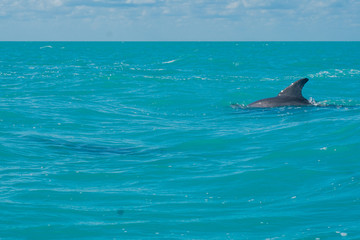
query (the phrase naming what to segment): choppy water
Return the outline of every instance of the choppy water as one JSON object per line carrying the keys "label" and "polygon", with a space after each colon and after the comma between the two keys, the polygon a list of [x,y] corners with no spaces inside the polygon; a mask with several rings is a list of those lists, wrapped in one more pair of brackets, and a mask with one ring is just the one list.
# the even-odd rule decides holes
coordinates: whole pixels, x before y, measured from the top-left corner
{"label": "choppy water", "polygon": [[[360,42],[268,42],[215,42],[159,43],[101,42],[97,43],[75,42],[0,42],[0,239],[349,239],[360,239]],[[229,106],[234,103],[245,105],[261,98],[274,96],[293,81],[304,77],[310,78],[303,91],[304,96],[330,107],[299,107],[264,109],[234,109]]]}

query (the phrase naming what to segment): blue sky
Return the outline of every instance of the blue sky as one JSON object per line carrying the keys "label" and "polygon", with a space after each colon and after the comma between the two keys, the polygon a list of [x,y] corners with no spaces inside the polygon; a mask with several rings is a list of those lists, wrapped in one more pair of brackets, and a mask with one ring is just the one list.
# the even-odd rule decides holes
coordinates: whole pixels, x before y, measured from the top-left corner
{"label": "blue sky", "polygon": [[165,41],[169,40],[182,41],[186,40],[205,41],[301,41],[307,40],[314,41],[360,41],[360,0],[220,0],[56,0],[0,0],[0,40],[39,41],[67,40],[108,41]]}

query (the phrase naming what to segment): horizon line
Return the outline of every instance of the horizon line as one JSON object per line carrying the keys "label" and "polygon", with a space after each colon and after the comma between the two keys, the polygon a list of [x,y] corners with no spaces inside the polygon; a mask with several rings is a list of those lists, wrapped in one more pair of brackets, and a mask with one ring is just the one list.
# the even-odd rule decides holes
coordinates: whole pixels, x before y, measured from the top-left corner
{"label": "horizon line", "polygon": [[360,42],[360,40],[0,40],[0,42]]}

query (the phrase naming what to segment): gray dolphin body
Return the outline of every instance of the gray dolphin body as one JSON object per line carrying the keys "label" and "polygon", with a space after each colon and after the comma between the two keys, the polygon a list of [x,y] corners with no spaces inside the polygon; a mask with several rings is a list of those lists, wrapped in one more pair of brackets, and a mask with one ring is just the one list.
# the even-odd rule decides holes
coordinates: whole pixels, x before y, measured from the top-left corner
{"label": "gray dolphin body", "polygon": [[293,83],[286,88],[281,91],[276,97],[262,99],[254,102],[248,105],[248,107],[255,108],[269,108],[273,107],[290,106],[298,106],[311,105],[311,104],[308,100],[303,97],[302,93],[302,89],[309,79],[307,78],[303,78]]}

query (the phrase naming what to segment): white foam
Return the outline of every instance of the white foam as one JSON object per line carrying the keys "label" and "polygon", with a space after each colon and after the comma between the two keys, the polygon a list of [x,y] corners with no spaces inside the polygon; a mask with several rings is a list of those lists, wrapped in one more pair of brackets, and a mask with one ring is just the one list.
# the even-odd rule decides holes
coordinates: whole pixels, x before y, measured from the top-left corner
{"label": "white foam", "polygon": [[328,70],[323,70],[316,73],[310,74],[309,75],[310,78],[319,78],[323,77],[330,78],[343,77],[349,75],[360,75],[360,70],[356,69],[332,69]]}
{"label": "white foam", "polygon": [[162,64],[167,64],[172,63],[178,60],[175,59],[174,60],[166,61],[167,62],[162,62]]}
{"label": "white foam", "polygon": [[353,75],[359,75],[360,74],[360,70],[352,69],[350,69],[349,73]]}
{"label": "white foam", "polygon": [[50,48],[54,48],[50,45],[46,46],[39,47],[41,48],[39,49]]}
{"label": "white foam", "polygon": [[340,236],[345,237],[348,235],[348,234],[344,232],[336,231],[337,234],[340,234]]}

